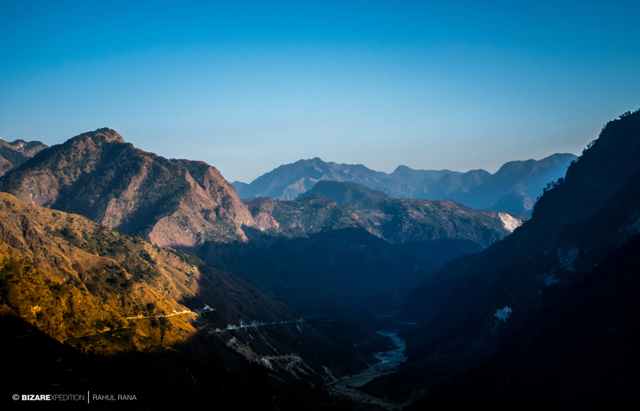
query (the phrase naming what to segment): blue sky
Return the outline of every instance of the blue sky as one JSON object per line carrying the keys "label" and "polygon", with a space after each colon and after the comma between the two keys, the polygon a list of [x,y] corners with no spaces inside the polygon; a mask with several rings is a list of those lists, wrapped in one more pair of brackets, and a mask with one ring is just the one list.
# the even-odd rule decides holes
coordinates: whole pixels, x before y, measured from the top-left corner
{"label": "blue sky", "polygon": [[640,108],[640,2],[565,1],[505,2],[331,1],[312,2],[240,1],[227,2],[41,1],[0,1],[0,53],[0,137],[38,139],[53,145],[81,132],[105,126],[117,129],[127,140],[144,149],[167,156],[204,160],[218,167],[228,179],[250,180],[280,164],[317,156],[332,161],[364,164],[388,172],[401,163],[417,168],[494,169],[504,161],[540,157],[559,151],[579,152],[606,121],[627,110]]}

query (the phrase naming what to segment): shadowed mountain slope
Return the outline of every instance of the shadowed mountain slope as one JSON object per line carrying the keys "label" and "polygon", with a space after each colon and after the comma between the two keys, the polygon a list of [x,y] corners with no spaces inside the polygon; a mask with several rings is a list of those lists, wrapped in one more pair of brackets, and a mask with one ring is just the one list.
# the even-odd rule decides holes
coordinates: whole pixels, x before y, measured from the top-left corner
{"label": "shadowed mountain slope", "polygon": [[[564,376],[565,390],[552,386],[558,378],[537,380],[538,389],[547,392],[551,398],[575,398],[578,391],[602,399],[613,392],[610,384],[601,385],[602,392],[597,393],[598,381],[603,381],[617,366],[620,378],[628,379],[636,369],[627,367],[618,355],[608,367],[599,357],[593,358],[599,346],[628,353],[626,339],[636,334],[634,322],[622,313],[607,326],[606,315],[613,315],[617,308],[634,306],[635,290],[621,288],[620,284],[634,284],[633,271],[640,215],[640,163],[636,160],[640,154],[640,112],[627,114],[607,124],[598,138],[568,170],[566,176],[546,192],[537,204],[532,218],[513,234],[481,253],[449,264],[414,293],[407,304],[405,315],[417,320],[420,324],[409,337],[411,365],[385,383],[391,386],[425,385],[431,388],[475,369],[487,378],[487,370],[504,370],[506,376],[494,375],[492,380],[483,382],[495,393],[512,386],[522,395],[526,388],[524,382],[556,373]],[[557,348],[572,353],[564,358],[554,352],[553,339],[564,340]],[[568,366],[569,362],[591,364],[587,369]],[[509,364],[523,364],[521,371]],[[629,358],[629,364],[638,359],[635,355]],[[565,331],[561,323],[568,320]],[[522,359],[531,353],[531,360]]]}

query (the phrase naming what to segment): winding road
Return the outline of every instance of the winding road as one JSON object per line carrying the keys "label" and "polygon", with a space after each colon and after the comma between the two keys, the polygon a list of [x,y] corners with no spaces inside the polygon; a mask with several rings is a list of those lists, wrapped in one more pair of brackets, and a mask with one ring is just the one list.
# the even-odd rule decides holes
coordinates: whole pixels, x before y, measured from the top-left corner
{"label": "winding road", "polygon": [[168,318],[183,315],[191,315],[198,316],[198,314],[192,311],[188,310],[184,310],[179,312],[175,312],[168,314],[153,315],[145,316],[141,314],[139,314],[136,316],[125,317],[126,320],[134,320],[149,319]]}

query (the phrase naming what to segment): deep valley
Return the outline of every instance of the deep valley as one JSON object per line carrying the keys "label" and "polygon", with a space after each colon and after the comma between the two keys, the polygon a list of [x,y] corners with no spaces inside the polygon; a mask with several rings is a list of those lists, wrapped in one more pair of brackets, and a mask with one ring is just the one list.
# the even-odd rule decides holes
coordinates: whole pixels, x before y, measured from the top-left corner
{"label": "deep valley", "polygon": [[[135,394],[136,401],[117,405],[140,410],[212,399],[224,409],[415,410],[444,402],[518,400],[536,391],[537,399],[555,401],[633,399],[637,334],[635,323],[639,233],[640,111],[612,120],[577,160],[566,156],[505,166],[491,179],[517,168],[517,181],[529,181],[529,197],[540,196],[533,207],[502,207],[493,191],[488,201],[469,207],[456,195],[403,192],[402,196],[388,189],[389,174],[366,182],[344,176],[345,166],[330,163],[331,172],[313,178],[295,198],[282,194],[243,200],[217,169],[203,162],[169,159],[137,149],[113,129],[101,128],[50,147],[25,141],[1,142],[4,169],[0,181],[0,322],[3,332],[2,359],[11,376],[7,392],[82,393],[93,390]],[[292,179],[278,177],[289,165],[255,181],[252,186],[286,186]],[[563,169],[561,178],[547,168],[549,162]],[[472,189],[484,192],[492,182],[481,182]],[[293,167],[306,173],[306,161]]]}

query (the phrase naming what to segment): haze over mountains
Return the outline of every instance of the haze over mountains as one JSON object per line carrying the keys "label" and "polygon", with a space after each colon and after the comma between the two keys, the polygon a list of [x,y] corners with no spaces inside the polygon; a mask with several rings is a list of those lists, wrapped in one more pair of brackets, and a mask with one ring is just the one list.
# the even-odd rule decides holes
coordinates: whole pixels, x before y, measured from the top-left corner
{"label": "haze over mountains", "polygon": [[391,174],[372,170],[363,165],[340,164],[323,161],[319,158],[299,161],[281,166],[257,178],[251,183],[234,182],[234,186],[242,199],[262,197],[291,200],[311,189],[318,181],[329,180],[359,183],[372,189],[381,191],[392,197],[438,200],[452,200],[473,208],[498,211],[505,211],[518,216],[529,216],[533,205],[545,186],[563,176],[570,163],[577,158],[572,154],[556,154],[540,160],[515,161],[504,164],[496,173],[492,174],[484,170],[474,170],[466,172],[460,172],[445,170],[417,170],[404,166],[399,166]]}

